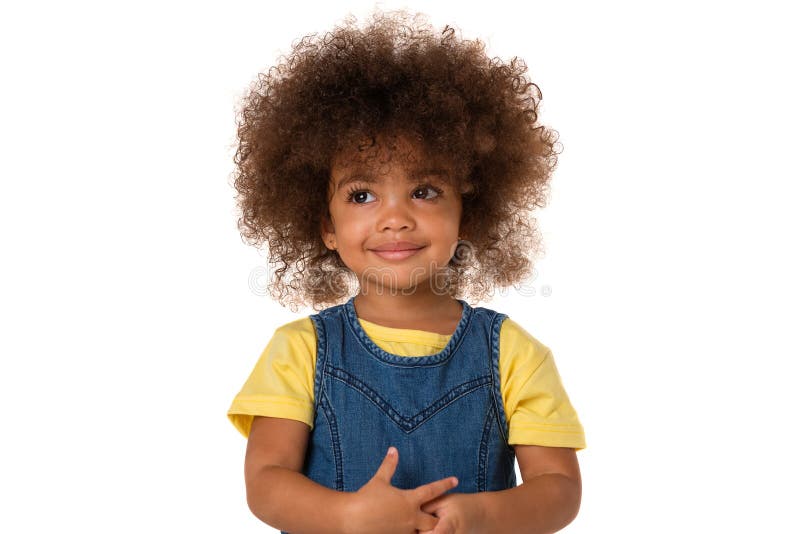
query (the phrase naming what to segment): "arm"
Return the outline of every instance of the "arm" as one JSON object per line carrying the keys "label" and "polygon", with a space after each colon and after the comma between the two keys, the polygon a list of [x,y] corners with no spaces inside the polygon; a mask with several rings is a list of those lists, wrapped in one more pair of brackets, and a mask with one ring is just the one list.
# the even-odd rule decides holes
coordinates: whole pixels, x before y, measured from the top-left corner
{"label": "arm", "polygon": [[304,423],[287,419],[267,417],[255,417],[249,434],[245,463],[245,473],[248,506],[256,517],[275,528],[298,534],[312,532],[317,534],[385,532],[407,534],[417,530],[434,528],[438,521],[434,516],[421,511],[421,505],[451,489],[455,484],[454,479],[442,479],[411,490],[399,490],[390,483],[399,459],[395,450],[387,455],[372,479],[356,492],[347,493],[335,491],[314,482],[301,473],[309,437],[309,427]]}
{"label": "arm", "polygon": [[465,533],[470,532],[549,534],[556,532],[566,526],[577,516],[581,499],[581,477],[575,450],[571,448],[516,445],[515,449],[524,484],[508,490],[467,494],[449,494],[426,504],[422,509],[439,517],[441,522],[432,533],[436,534]]}
{"label": "arm", "polygon": [[486,493],[483,504],[487,524],[492,526],[492,532],[509,532],[537,534],[553,533],[568,525],[577,515],[580,506],[582,487],[580,471],[575,450],[571,448],[516,445],[515,450],[524,484],[506,491]]}
{"label": "arm", "polygon": [[262,521],[276,528],[287,531],[331,533],[340,532],[343,521],[341,514],[345,494],[320,486],[301,474],[308,441],[310,428],[302,422],[286,419],[267,417],[255,417],[249,435],[245,459],[245,477],[248,505],[253,514]]}

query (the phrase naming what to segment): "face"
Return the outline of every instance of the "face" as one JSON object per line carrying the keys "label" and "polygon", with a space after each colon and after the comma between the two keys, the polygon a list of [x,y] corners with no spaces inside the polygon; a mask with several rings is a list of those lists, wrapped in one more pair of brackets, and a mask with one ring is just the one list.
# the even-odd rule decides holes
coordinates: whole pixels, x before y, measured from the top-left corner
{"label": "face", "polygon": [[461,196],[447,180],[450,172],[447,168],[422,160],[412,146],[401,140],[391,152],[385,149],[371,157],[340,157],[333,161],[328,194],[331,219],[323,223],[322,237],[328,249],[335,249],[345,264],[358,276],[362,291],[393,292],[408,294],[424,291],[444,293],[441,275],[454,253],[458,239],[462,205]]}

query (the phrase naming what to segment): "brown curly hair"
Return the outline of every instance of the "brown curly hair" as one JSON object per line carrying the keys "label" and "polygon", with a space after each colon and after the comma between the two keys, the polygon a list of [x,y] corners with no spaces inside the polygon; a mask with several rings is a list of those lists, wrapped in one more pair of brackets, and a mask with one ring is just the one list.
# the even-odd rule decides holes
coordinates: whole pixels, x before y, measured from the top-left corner
{"label": "brown curly hair", "polygon": [[463,40],[450,25],[436,32],[422,16],[401,12],[374,13],[367,25],[360,28],[352,17],[328,33],[307,35],[294,44],[291,52],[265,73],[261,73],[244,98],[238,117],[238,141],[234,186],[241,215],[237,224],[245,242],[258,247],[267,243],[270,264],[277,266],[267,289],[284,306],[310,305],[316,310],[343,302],[352,293],[356,279],[335,251],[327,250],[320,235],[321,221],[329,216],[327,194],[333,158],[369,139],[398,134],[417,140],[427,153],[448,160],[454,168],[463,206],[460,233],[464,240],[451,261],[447,292],[454,297],[482,301],[498,287],[512,286],[530,276],[533,261],[542,253],[541,237],[531,211],[546,204],[550,178],[556,165],[559,146],[557,132],[538,123],[540,90],[526,75],[526,63],[515,57],[509,62],[487,56],[481,40]]}

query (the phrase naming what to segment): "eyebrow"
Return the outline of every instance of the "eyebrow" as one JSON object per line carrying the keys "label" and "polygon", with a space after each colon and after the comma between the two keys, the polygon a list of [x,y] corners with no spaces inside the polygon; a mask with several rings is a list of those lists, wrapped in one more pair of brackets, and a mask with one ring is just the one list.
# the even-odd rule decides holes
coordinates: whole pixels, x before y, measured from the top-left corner
{"label": "eyebrow", "polygon": [[[383,178],[377,176],[367,168],[356,168],[350,172],[336,185],[336,191],[348,184],[356,182],[373,183],[383,182]],[[438,181],[447,181],[446,178],[449,174],[445,169],[439,168],[419,168],[411,171],[407,176],[407,183],[417,182],[424,178],[432,178]]]}

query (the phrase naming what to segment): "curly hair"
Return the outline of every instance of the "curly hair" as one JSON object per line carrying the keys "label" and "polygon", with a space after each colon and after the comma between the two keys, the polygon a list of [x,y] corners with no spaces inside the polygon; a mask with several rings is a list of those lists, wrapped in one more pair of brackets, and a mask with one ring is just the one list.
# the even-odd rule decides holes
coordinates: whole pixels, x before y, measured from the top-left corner
{"label": "curly hair", "polygon": [[526,76],[527,65],[516,57],[508,62],[487,56],[481,40],[464,40],[448,25],[439,33],[421,16],[400,12],[374,13],[367,25],[360,28],[352,17],[324,35],[309,34],[293,44],[292,51],[253,83],[243,100],[237,119],[238,145],[235,156],[234,186],[241,215],[237,224],[244,241],[258,247],[267,244],[270,264],[276,267],[267,289],[282,306],[310,305],[316,310],[342,302],[352,291],[356,281],[337,253],[326,248],[320,234],[321,221],[328,216],[328,186],[333,158],[368,139],[377,140],[384,134],[402,134],[417,140],[426,153],[445,158],[453,165],[462,199],[461,243],[449,264],[448,294],[473,301],[485,300],[496,288],[517,284],[530,275],[533,262],[543,251],[541,236],[531,211],[545,205],[560,146],[557,132],[537,123],[541,90]]}

